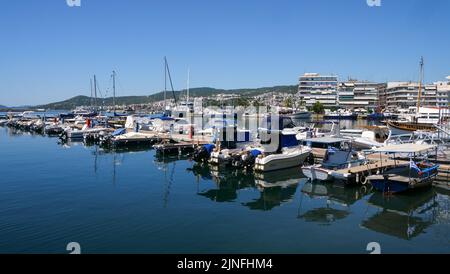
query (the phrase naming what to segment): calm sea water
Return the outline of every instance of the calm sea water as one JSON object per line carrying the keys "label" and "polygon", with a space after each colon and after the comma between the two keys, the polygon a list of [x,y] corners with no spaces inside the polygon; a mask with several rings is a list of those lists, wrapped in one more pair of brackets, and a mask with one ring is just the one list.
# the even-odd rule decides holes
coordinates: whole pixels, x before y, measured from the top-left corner
{"label": "calm sea water", "polygon": [[[170,158],[157,158],[152,150],[112,152],[75,143],[64,145],[59,144],[57,139],[23,133],[0,127],[0,253],[68,253],[65,246],[70,242],[79,242],[83,253],[368,253],[366,249],[368,242],[379,242],[383,253],[450,253],[450,201],[448,193],[435,189],[415,194],[387,198],[364,187],[345,188],[331,184],[311,184],[301,177],[299,169],[270,173],[260,177],[239,172],[213,170],[208,167],[201,167],[186,159]],[[259,187],[259,182],[272,187]]]}

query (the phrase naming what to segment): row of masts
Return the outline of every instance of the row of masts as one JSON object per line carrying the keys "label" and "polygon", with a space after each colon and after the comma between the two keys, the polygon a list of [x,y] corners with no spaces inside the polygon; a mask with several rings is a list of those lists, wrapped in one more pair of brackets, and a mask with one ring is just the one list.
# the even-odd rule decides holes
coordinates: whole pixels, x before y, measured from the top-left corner
{"label": "row of masts", "polygon": [[[167,108],[167,79],[170,83],[175,104],[178,102],[176,97],[169,66],[166,57],[164,57],[165,84],[164,85],[164,110],[168,109]],[[91,108],[96,110],[98,107],[98,87],[96,75],[94,75],[92,80],[91,78],[90,80],[91,98],[90,102]],[[113,113],[116,114],[116,71],[114,70],[112,71],[113,93]],[[190,99],[190,69],[188,69],[187,87],[186,102],[188,103]]]}
{"label": "row of masts", "polygon": [[[91,92],[90,97],[90,108],[96,111],[98,108],[98,85],[96,75],[93,75],[93,78],[90,79],[90,88]],[[113,84],[113,110],[114,116],[116,113],[116,72],[117,71],[113,70],[111,75]]]}
{"label": "row of masts", "polygon": [[[166,57],[164,57],[164,69],[165,73],[164,80],[165,81],[164,88],[164,111],[168,110],[167,109],[167,79],[169,79],[170,83],[175,104],[177,104],[177,99],[175,93],[168,63]],[[417,117],[419,116],[421,104],[421,99],[423,82],[424,74],[424,60],[421,56],[420,66],[419,81],[418,93],[417,106]],[[97,109],[98,105],[97,86],[98,88],[96,76],[95,74],[92,79],[90,79],[91,94],[91,98],[90,103],[92,109]],[[116,113],[116,74],[115,70],[112,71],[113,93],[113,110],[114,116]],[[190,99],[190,69],[188,68],[187,84],[186,97],[186,103],[189,103]]]}
{"label": "row of masts", "polygon": [[[167,109],[167,85],[168,83],[167,81],[168,79],[171,86],[172,93],[175,104],[175,106],[178,102],[173,85],[172,79],[168,62],[166,57],[164,57],[164,82],[165,80],[164,87],[164,111],[168,110]],[[190,100],[190,68],[188,68],[187,82],[186,97],[186,102],[184,103],[188,104]]]}

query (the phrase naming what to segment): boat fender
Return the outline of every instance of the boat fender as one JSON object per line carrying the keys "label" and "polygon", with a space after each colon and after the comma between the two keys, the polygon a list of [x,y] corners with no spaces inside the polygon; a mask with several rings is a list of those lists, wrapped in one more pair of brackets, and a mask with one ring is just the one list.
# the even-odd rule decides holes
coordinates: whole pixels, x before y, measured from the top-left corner
{"label": "boat fender", "polygon": [[362,173],[359,179],[361,184],[364,185],[366,185],[368,182],[368,178],[367,174],[363,173]]}

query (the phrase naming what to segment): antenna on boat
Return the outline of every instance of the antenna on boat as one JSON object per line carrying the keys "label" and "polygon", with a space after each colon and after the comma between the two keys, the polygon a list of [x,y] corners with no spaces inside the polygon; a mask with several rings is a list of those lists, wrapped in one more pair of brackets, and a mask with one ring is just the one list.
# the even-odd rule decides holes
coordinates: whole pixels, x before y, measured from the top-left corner
{"label": "antenna on boat", "polygon": [[417,106],[416,119],[417,120],[418,120],[419,112],[420,112],[421,102],[422,86],[424,70],[424,60],[422,55],[420,63],[419,85],[418,96]]}

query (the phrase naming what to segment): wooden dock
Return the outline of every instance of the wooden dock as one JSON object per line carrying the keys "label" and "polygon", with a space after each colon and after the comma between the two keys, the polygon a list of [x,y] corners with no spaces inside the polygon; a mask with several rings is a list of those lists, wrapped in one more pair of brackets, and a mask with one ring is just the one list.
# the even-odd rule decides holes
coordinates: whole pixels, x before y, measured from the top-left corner
{"label": "wooden dock", "polygon": [[450,190],[450,166],[448,165],[440,165],[439,170],[439,172],[435,181],[434,184],[437,187],[443,188],[449,190]]}
{"label": "wooden dock", "polygon": [[370,163],[358,166],[352,167],[347,168],[334,171],[331,173],[334,178],[345,181],[349,183],[367,184],[367,177],[371,175],[377,174],[384,171],[385,169],[395,167],[395,166],[408,164],[408,162],[406,161],[387,159],[382,159],[380,160],[370,160]]}
{"label": "wooden dock", "polygon": [[178,142],[176,143],[166,142],[159,144],[154,145],[153,147],[159,155],[180,155],[188,153],[192,153],[197,147],[209,143],[207,142],[194,141],[190,142]]}

